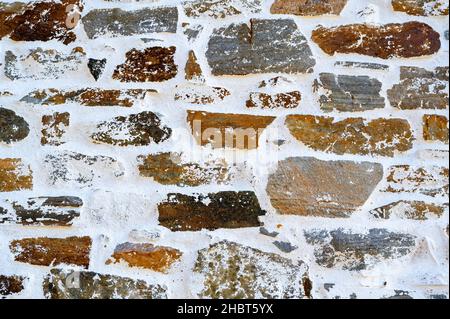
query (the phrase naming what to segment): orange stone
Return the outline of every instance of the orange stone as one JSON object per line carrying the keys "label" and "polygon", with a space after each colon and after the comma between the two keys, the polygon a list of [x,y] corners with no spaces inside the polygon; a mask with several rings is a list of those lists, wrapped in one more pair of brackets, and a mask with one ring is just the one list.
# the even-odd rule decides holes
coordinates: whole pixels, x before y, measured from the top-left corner
{"label": "orange stone", "polygon": [[423,134],[424,140],[429,141],[440,141],[446,144],[450,143],[449,142],[449,122],[447,117],[439,115],[424,115],[423,120]]}
{"label": "orange stone", "polygon": [[15,158],[9,158],[5,159],[0,159],[0,192],[9,192],[23,190],[28,189],[32,189],[33,183],[32,171],[31,171],[30,167],[23,164],[21,159]]}

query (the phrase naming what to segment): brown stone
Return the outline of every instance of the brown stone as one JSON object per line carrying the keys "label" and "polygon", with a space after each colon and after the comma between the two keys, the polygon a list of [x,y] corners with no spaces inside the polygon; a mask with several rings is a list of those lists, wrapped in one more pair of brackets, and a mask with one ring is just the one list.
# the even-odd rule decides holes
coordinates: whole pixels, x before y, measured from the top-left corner
{"label": "brown stone", "polygon": [[42,1],[26,3],[17,2],[11,3],[0,3],[0,39],[8,35],[13,41],[48,41],[54,39],[61,41],[65,44],[69,44],[77,39],[75,33],[71,31],[77,26],[80,15],[77,11],[71,9],[83,10],[83,4],[81,0],[64,0],[60,2],[54,2]]}
{"label": "brown stone", "polygon": [[159,217],[159,221],[161,225],[175,231],[199,231],[203,229],[214,230],[221,228],[226,228],[231,229],[247,227],[257,227],[262,225],[259,221],[258,217],[266,214],[266,211],[262,210],[257,197],[254,192],[230,192],[211,193],[206,196],[191,196],[180,194],[168,194],[168,199],[158,205]]}
{"label": "brown stone", "polygon": [[268,108],[272,109],[279,108],[285,108],[287,109],[296,108],[300,105],[301,99],[301,94],[298,90],[286,93],[280,93],[272,95],[264,93],[260,93],[256,92],[250,93],[249,100],[245,103],[248,108],[258,107],[262,109]]}
{"label": "brown stone", "polygon": [[211,144],[213,148],[224,148],[251,149],[257,149],[259,142],[259,138],[262,133],[275,119],[275,117],[267,116],[257,116],[241,114],[211,113],[199,111],[188,111],[188,115],[187,119],[192,129],[194,137],[199,145],[203,146]]}
{"label": "brown stone", "polygon": [[42,133],[41,142],[42,145],[47,145],[58,146],[64,144],[65,142],[63,138],[66,132],[67,127],[70,125],[70,114],[67,112],[62,113],[56,112],[52,115],[44,115],[42,118],[42,122],[43,128],[41,132]]}
{"label": "brown stone", "polygon": [[271,14],[292,14],[302,16],[315,16],[327,14],[339,15],[347,3],[347,0],[320,0],[316,1],[304,0],[275,0],[271,7]]}
{"label": "brown stone", "polygon": [[209,104],[213,104],[222,101],[231,94],[227,89],[219,87],[212,87],[204,85],[192,84],[177,86],[177,91],[175,95],[175,101],[181,101],[186,103],[202,105]]}
{"label": "brown stone", "polygon": [[173,248],[160,246],[155,246],[152,244],[143,244],[125,243],[117,246],[111,258],[107,262],[107,264],[116,263],[123,261],[132,267],[139,267],[149,269],[154,271],[166,273],[173,264],[181,258],[182,254],[179,250]]}
{"label": "brown stone", "polygon": [[404,12],[410,15],[419,16],[441,16],[449,14],[449,5],[447,0],[392,0],[392,4],[394,11]]}
{"label": "brown stone", "polygon": [[33,181],[32,172],[29,166],[24,165],[21,159],[15,158],[7,158],[5,159],[0,159],[0,192],[10,192],[29,189],[32,189],[33,185]]}
{"label": "brown stone", "polygon": [[433,216],[438,218],[442,216],[445,210],[448,210],[448,204],[445,208],[443,205],[439,205],[428,203],[421,201],[405,201],[401,200],[375,209],[370,211],[370,214],[377,218],[388,219],[394,216],[398,217],[402,219],[422,220],[426,220]]}
{"label": "brown stone", "polygon": [[191,80],[189,81],[196,80],[202,80],[203,76],[201,67],[198,63],[197,58],[194,51],[190,50],[188,55],[188,59],[185,68],[185,76],[186,80]]}
{"label": "brown stone", "polygon": [[203,163],[204,164],[191,163],[182,163],[180,154],[174,153],[158,153],[160,154],[150,155],[146,157],[142,156],[137,158],[143,163],[139,165],[139,171],[141,176],[153,178],[156,182],[165,185],[189,186],[193,187],[213,183],[226,183],[229,179],[229,173],[225,162]]}
{"label": "brown stone", "polygon": [[424,115],[423,120],[423,136],[424,140],[429,141],[440,141],[446,144],[450,143],[449,142],[449,122],[447,117],[439,115]]}
{"label": "brown stone", "polygon": [[53,89],[35,91],[22,98],[21,101],[34,104],[51,105],[60,105],[70,103],[77,103],[82,105],[91,107],[104,106],[112,106],[131,107],[139,100],[144,99],[147,94],[157,93],[157,91],[149,89],[115,90],[93,89],[85,89],[74,91],[62,91],[54,89]]}
{"label": "brown stone", "polygon": [[335,217],[348,217],[365,203],[383,177],[383,168],[381,164],[365,162],[360,163],[348,161],[324,161],[309,157],[297,157],[279,161],[277,170],[268,177],[267,192],[273,206],[279,214],[306,216]]}
{"label": "brown stone", "polygon": [[22,292],[24,288],[23,281],[24,283],[25,278],[20,276],[10,276],[0,275],[0,296],[8,296]]}
{"label": "brown stone", "polygon": [[173,78],[177,75],[178,68],[174,60],[174,55],[177,48],[172,46],[168,48],[160,47],[156,47],[148,48],[143,51],[133,49],[126,54],[126,61],[123,65],[118,65],[113,74],[113,79],[123,82],[161,82],[169,80]]}
{"label": "brown stone", "polygon": [[401,119],[377,119],[367,122],[362,118],[348,118],[341,121],[335,122],[333,117],[328,117],[308,115],[289,115],[286,120],[286,124],[293,136],[307,146],[315,150],[329,153],[344,154],[376,155],[393,157],[397,151],[402,152],[409,151],[412,147],[413,135],[408,121]]}
{"label": "brown stone", "polygon": [[380,26],[364,24],[354,24],[328,28],[321,26],[316,29],[312,32],[312,40],[326,53],[330,55],[337,53],[355,53],[385,59],[397,57],[402,58],[408,58],[434,54],[441,48],[440,35],[428,25],[420,22],[413,21],[402,24],[389,24]]}
{"label": "brown stone", "polygon": [[90,256],[89,258],[92,242],[90,237],[46,238],[28,238],[12,241],[10,244],[10,248],[16,261],[41,266],[55,266],[63,264],[81,266],[84,268],[89,268]]}

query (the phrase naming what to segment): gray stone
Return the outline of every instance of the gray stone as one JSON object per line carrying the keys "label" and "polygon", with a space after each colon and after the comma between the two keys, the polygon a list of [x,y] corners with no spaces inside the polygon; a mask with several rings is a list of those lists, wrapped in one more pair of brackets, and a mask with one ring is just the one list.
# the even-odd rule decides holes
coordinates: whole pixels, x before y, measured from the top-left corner
{"label": "gray stone", "polygon": [[298,249],[298,246],[295,246],[288,242],[278,241],[273,242],[273,244],[283,252],[288,253],[289,253]]}
{"label": "gray stone", "polygon": [[251,19],[249,27],[246,23],[238,24],[232,24],[227,27],[215,29],[209,41],[208,48],[206,54],[208,62],[212,70],[213,75],[241,75],[278,72],[289,73],[312,73],[315,62],[311,50],[304,35],[299,31],[295,22],[290,19],[273,20],[269,19]]}
{"label": "gray stone", "polygon": [[29,135],[30,130],[28,124],[23,117],[18,116],[14,111],[10,110],[0,107],[0,142],[8,144],[15,142],[20,141],[24,139]]}
{"label": "gray stone", "polygon": [[162,7],[160,8],[146,8],[134,11],[125,11],[118,8],[110,9],[96,9],[91,11],[83,17],[82,21],[86,32],[90,39],[94,39],[103,36],[128,36],[140,34],[163,32],[176,33],[178,20],[178,12],[176,7]]}
{"label": "gray stone", "polygon": [[54,269],[45,277],[43,285],[44,295],[47,299],[167,299],[167,287],[159,285],[151,285],[142,280],[136,280],[129,278],[107,275],[91,272],[80,272],[65,270]]}
{"label": "gray stone", "polygon": [[337,61],[334,66],[339,66],[349,68],[360,68],[364,69],[381,70],[389,70],[389,66],[384,64],[375,63],[363,62],[362,62],[342,61]]}
{"label": "gray stone", "polygon": [[320,94],[320,104],[323,111],[331,111],[336,110],[346,112],[350,112],[370,110],[385,107],[385,99],[380,94],[382,83],[376,79],[365,76],[359,76],[337,75],[330,73],[320,73],[320,81],[315,80],[314,90]]}
{"label": "gray stone", "polygon": [[384,229],[370,229],[367,234],[360,234],[342,229],[332,230],[334,231],[319,230],[305,231],[305,236],[307,243],[315,247],[314,254],[317,263],[324,267],[331,268],[336,267],[351,271],[367,269],[374,263],[389,259],[399,258],[409,254],[415,246],[415,236],[407,234],[390,232]]}
{"label": "gray stone", "polygon": [[198,37],[203,30],[204,28],[204,26],[200,24],[196,24],[192,25],[189,23],[183,23],[182,25],[184,34],[187,38],[189,42],[194,42]]}
{"label": "gray stone", "polygon": [[275,232],[270,232],[267,228],[263,227],[260,228],[260,233],[263,235],[275,238],[276,237],[280,234],[279,233],[274,231]]}
{"label": "gray stone", "polygon": [[261,12],[262,6],[261,0],[194,0],[192,1],[185,1],[182,3],[186,16],[193,18],[205,17],[220,18],[224,18],[231,16],[242,14],[246,14],[247,15]]}

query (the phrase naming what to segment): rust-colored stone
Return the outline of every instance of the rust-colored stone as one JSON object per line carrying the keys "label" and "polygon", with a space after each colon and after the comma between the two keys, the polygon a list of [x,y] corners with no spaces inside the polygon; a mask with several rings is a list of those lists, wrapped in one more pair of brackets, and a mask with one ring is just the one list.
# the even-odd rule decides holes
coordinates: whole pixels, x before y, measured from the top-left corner
{"label": "rust-colored stone", "polygon": [[419,16],[441,16],[449,14],[449,4],[448,0],[392,0],[392,4],[394,11],[404,12],[410,15]]}
{"label": "rust-colored stone", "polygon": [[380,26],[364,24],[354,24],[328,28],[321,26],[312,32],[312,40],[326,53],[330,55],[337,53],[355,53],[385,59],[397,57],[408,58],[434,54],[441,48],[440,35],[431,27],[424,23],[414,21],[401,24],[389,24]]}
{"label": "rust-colored stone", "polygon": [[198,63],[197,58],[194,51],[190,50],[188,55],[188,59],[185,68],[185,76],[186,80],[191,80],[189,81],[196,80],[202,80],[203,78],[201,66]]}
{"label": "rust-colored stone", "polygon": [[262,133],[275,119],[275,117],[267,116],[257,116],[241,114],[211,113],[199,111],[188,111],[188,115],[187,119],[192,129],[194,137],[199,144],[203,146],[211,144],[213,148],[226,148],[249,149],[256,149],[259,144],[259,138]]}
{"label": "rust-colored stone", "polygon": [[66,132],[66,128],[70,125],[70,114],[67,112],[62,113],[56,112],[52,115],[43,115],[42,120],[43,128],[41,132],[42,133],[41,142],[42,145],[49,145],[58,146],[64,144],[63,136],[64,136]]}
{"label": "rust-colored stone", "polygon": [[423,120],[423,136],[424,140],[429,141],[440,141],[447,144],[449,143],[449,122],[447,117],[439,115],[424,115]]}
{"label": "rust-colored stone", "polygon": [[107,262],[107,264],[118,263],[124,260],[130,267],[139,267],[154,270],[154,271],[166,273],[172,265],[174,263],[181,258],[182,254],[179,250],[173,248],[160,246],[155,246],[149,243],[145,244],[125,243],[117,246],[111,258]]}
{"label": "rust-colored stone", "polygon": [[0,159],[0,192],[9,192],[23,190],[28,189],[32,189],[33,183],[32,171],[29,166],[24,165],[21,159],[17,158],[7,158],[5,159]]}
{"label": "rust-colored stone", "polygon": [[286,124],[293,136],[298,140],[314,150],[323,151],[328,153],[345,154],[376,155],[393,157],[396,151],[403,152],[410,150],[412,147],[413,135],[408,121],[401,119],[387,119],[381,118],[367,122],[362,118],[348,118],[341,121],[335,122],[333,117],[328,117],[308,115],[289,115],[286,120]]}
{"label": "rust-colored stone", "polygon": [[7,296],[20,293],[24,289],[23,282],[25,279],[24,277],[16,276],[8,276],[0,275],[0,296]]}
{"label": "rust-colored stone", "polygon": [[169,80],[173,78],[177,75],[178,68],[174,60],[174,55],[176,51],[176,47],[172,46],[167,48],[161,47],[156,47],[148,48],[143,51],[133,49],[126,54],[126,61],[124,64],[117,66],[117,67],[113,74],[113,79],[119,80],[122,82],[161,82]]}
{"label": "rust-colored stone", "polygon": [[0,3],[0,39],[8,35],[13,41],[48,41],[54,39],[61,41],[66,45],[76,40],[76,36],[74,32],[70,31],[76,27],[80,16],[78,12],[70,9],[83,10],[83,4],[81,0],[64,0],[60,2],[50,1],[45,1],[26,3],[15,2],[13,3]]}
{"label": "rust-colored stone", "polygon": [[301,101],[301,94],[298,90],[286,93],[280,93],[272,95],[264,93],[255,92],[251,93],[249,99],[246,103],[246,106],[249,108],[258,107],[264,109],[268,108],[272,109],[279,108],[284,108],[289,109],[298,107]]}
{"label": "rust-colored stone", "polygon": [[56,266],[61,264],[82,266],[84,268],[88,268],[90,260],[90,253],[92,242],[90,237],[46,238],[28,238],[12,241],[10,244],[10,250],[14,255],[16,261],[34,265],[47,266]]}
{"label": "rust-colored stone", "polygon": [[394,216],[404,219],[421,220],[426,220],[430,218],[430,216],[441,217],[444,213],[445,209],[449,210],[448,209],[448,204],[445,208],[443,205],[439,205],[428,203],[421,201],[405,201],[401,200],[375,209],[369,212],[376,218],[388,219]]}
{"label": "rust-colored stone", "polygon": [[271,7],[271,14],[291,14],[303,16],[315,16],[327,14],[339,15],[347,3],[347,0],[317,0],[313,1],[307,0],[275,0]]}

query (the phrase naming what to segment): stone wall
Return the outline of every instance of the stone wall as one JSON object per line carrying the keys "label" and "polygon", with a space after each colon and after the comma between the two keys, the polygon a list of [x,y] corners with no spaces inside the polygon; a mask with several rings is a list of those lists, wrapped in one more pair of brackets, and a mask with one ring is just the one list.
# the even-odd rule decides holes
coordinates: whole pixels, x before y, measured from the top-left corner
{"label": "stone wall", "polygon": [[22,2],[1,0],[0,15],[0,298],[448,298],[449,140],[448,0],[421,0],[73,0]]}

